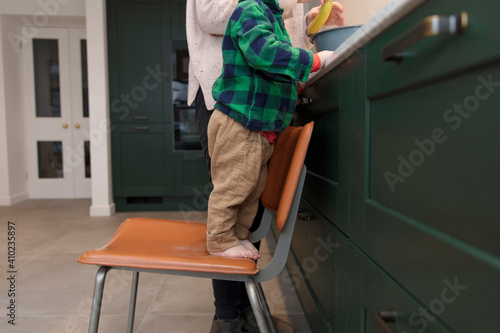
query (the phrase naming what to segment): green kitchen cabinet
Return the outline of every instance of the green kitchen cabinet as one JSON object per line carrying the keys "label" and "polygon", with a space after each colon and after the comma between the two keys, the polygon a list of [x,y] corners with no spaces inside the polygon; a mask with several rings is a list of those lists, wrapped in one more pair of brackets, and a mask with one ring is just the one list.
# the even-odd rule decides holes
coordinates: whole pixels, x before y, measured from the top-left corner
{"label": "green kitchen cabinet", "polygon": [[347,254],[348,244],[345,235],[312,206],[306,199],[302,199],[299,208],[294,235],[292,240],[291,251],[287,264],[290,278],[284,282],[286,287],[295,288],[301,301],[303,308],[313,332],[344,332],[346,328],[347,294]]}
{"label": "green kitchen cabinet", "polygon": [[[496,238],[500,231],[500,177],[499,132],[496,125],[500,123],[500,45],[497,41],[500,23],[497,19],[498,4],[486,1],[442,1],[428,0],[354,52],[341,63],[306,87],[295,120],[299,125],[312,119],[317,123],[306,162],[309,169],[302,198],[326,225],[332,224],[348,241],[346,295],[339,296],[331,288],[315,289],[314,283],[304,277],[304,286],[298,293],[304,305],[312,308],[305,311],[310,323],[319,318],[330,325],[316,328],[313,332],[500,332],[500,320],[496,313],[499,308],[500,249]],[[468,24],[460,34],[424,38],[388,58],[388,50],[410,29],[430,16],[466,18]],[[338,313],[345,298],[347,303],[346,319],[338,329],[327,313]],[[331,303],[335,309],[326,311],[315,296],[323,292],[334,299]],[[295,252],[314,244],[310,240],[307,245],[292,244],[295,262],[289,262],[289,268],[302,266]],[[341,280],[324,273],[324,277],[336,287]],[[325,231],[313,229],[301,232],[320,237]],[[302,234],[296,238],[307,243]],[[298,218],[308,218],[303,212]]]}
{"label": "green kitchen cabinet", "polygon": [[186,24],[185,20],[186,12],[186,0],[169,0],[170,6],[170,18],[171,40],[186,40]]}
{"label": "green kitchen cabinet", "polygon": [[[352,241],[372,260],[421,304],[448,329],[455,332],[495,332],[500,330],[500,321],[495,314],[500,305],[497,282],[500,277],[500,250],[495,235],[499,235],[500,197],[499,155],[491,152],[498,151],[500,136],[495,125],[500,121],[498,110],[500,95],[496,90],[500,87],[500,46],[490,32],[500,25],[492,11],[497,4],[485,1],[428,1],[369,43],[366,48],[366,91],[363,108],[359,107],[353,116],[353,146],[351,164],[350,224]],[[446,16],[467,12],[469,26],[459,35],[427,38],[407,48],[394,60],[383,60],[384,52],[406,31],[425,18],[434,15]],[[455,288],[457,295],[445,294],[445,288]]]}
{"label": "green kitchen cabinet", "polygon": [[171,48],[170,6],[168,1],[137,1],[107,0],[107,18],[108,40],[110,114],[112,123],[172,123]]}
{"label": "green kitchen cabinet", "polygon": [[296,227],[291,246],[291,257],[287,264],[309,323],[313,332],[347,332],[346,320],[348,268],[347,244],[349,231],[348,217],[349,197],[349,120],[346,110],[351,92],[346,93],[345,83],[351,73],[338,68],[319,80],[313,85],[307,87],[299,100],[300,104],[297,108],[293,121],[294,125],[301,125],[314,120],[314,128],[305,162],[307,171]]}
{"label": "green kitchen cabinet", "polygon": [[122,124],[114,126],[112,134],[113,164],[121,167],[113,169],[113,192],[116,197],[128,197],[130,203],[137,198],[156,198],[175,195],[174,183],[172,177],[174,170],[174,166],[171,162],[173,153],[167,154],[165,153],[172,144],[172,133],[165,124],[157,124],[137,125]]}
{"label": "green kitchen cabinet", "polygon": [[298,106],[293,121],[293,125],[301,125],[314,120],[314,129],[305,162],[307,169],[307,177],[304,185],[303,196],[332,223],[348,235],[347,212],[347,206],[345,201],[347,197],[348,187],[349,162],[347,146],[348,145],[346,133],[345,114],[341,107],[340,92],[342,85],[340,74],[340,70],[334,70],[333,72],[319,80],[316,84],[308,87],[300,97]]}
{"label": "green kitchen cabinet", "polygon": [[166,0],[141,1],[137,0],[107,0],[108,54],[109,68],[110,115],[112,126],[112,163],[114,200],[118,211],[165,210],[177,210],[186,211],[206,209],[210,187],[207,169],[202,154],[194,118],[194,106],[186,105],[188,64],[189,60],[185,31],[185,0],[170,1]]}

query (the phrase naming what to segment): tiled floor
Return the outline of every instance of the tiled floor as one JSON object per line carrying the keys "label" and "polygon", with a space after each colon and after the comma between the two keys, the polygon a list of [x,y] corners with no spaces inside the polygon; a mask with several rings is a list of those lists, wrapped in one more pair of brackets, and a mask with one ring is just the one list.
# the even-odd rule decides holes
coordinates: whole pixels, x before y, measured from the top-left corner
{"label": "tiled floor", "polygon": [[[0,332],[45,333],[74,333],[87,332],[96,267],[79,264],[76,260],[86,250],[102,246],[114,233],[121,222],[128,217],[137,216],[182,219],[183,215],[179,212],[118,213],[111,217],[89,217],[90,200],[29,200],[10,207],[0,207]],[[140,277],[135,326],[135,332],[205,333],[209,331],[214,311],[212,290],[210,280],[143,273]],[[109,333],[126,331],[131,279],[131,272],[111,271],[107,277],[99,332]],[[281,281],[286,281],[286,271],[279,276],[263,285],[273,315],[292,323],[297,333],[311,333],[294,290]],[[8,324],[9,284],[7,244],[8,230],[8,220],[15,223],[16,232],[15,275],[15,297],[16,313],[15,326]],[[263,257],[259,262],[261,266],[269,259],[273,241],[269,238],[262,243],[261,250]],[[190,218],[205,221],[206,212],[189,213]]]}

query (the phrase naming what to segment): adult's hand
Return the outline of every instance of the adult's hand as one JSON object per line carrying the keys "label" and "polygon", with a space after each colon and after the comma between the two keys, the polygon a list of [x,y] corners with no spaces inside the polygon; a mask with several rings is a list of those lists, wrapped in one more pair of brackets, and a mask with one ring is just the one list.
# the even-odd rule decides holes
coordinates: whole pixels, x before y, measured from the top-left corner
{"label": "adult's hand", "polygon": [[[344,14],[344,10],[341,4],[337,2],[333,2],[332,9],[330,15],[324,25],[331,25],[344,26],[345,24]],[[319,13],[321,6],[317,6],[312,8],[306,15],[306,26],[310,26],[309,25]],[[320,0],[323,5],[324,1]]]}

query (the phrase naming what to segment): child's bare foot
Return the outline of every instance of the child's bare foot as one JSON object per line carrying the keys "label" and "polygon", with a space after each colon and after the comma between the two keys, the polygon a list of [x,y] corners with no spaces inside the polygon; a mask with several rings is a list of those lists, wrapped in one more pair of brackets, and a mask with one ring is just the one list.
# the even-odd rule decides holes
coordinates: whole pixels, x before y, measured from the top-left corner
{"label": "child's bare foot", "polygon": [[210,252],[211,255],[218,256],[233,258],[241,258],[254,259],[254,254],[248,249],[244,246],[242,245],[238,245],[236,246],[228,249],[224,251],[218,252]]}
{"label": "child's bare foot", "polygon": [[240,244],[252,252],[254,260],[259,259],[261,256],[256,248],[249,240],[245,239],[239,240]]}

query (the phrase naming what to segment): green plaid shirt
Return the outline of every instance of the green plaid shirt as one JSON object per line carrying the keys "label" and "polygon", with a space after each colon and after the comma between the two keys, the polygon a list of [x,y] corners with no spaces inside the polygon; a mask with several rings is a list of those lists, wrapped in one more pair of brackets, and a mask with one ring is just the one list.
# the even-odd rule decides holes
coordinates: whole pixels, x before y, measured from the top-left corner
{"label": "green plaid shirt", "polygon": [[225,33],[222,46],[223,60],[223,68],[222,73],[214,83],[212,93],[216,103],[215,107],[247,128],[256,131],[274,131],[279,133],[285,129],[291,121],[296,104],[298,89],[298,81],[305,81],[309,76],[313,62],[313,52],[293,47],[286,31],[282,17],[283,11],[279,6],[277,0],[240,0],[229,21]]}

